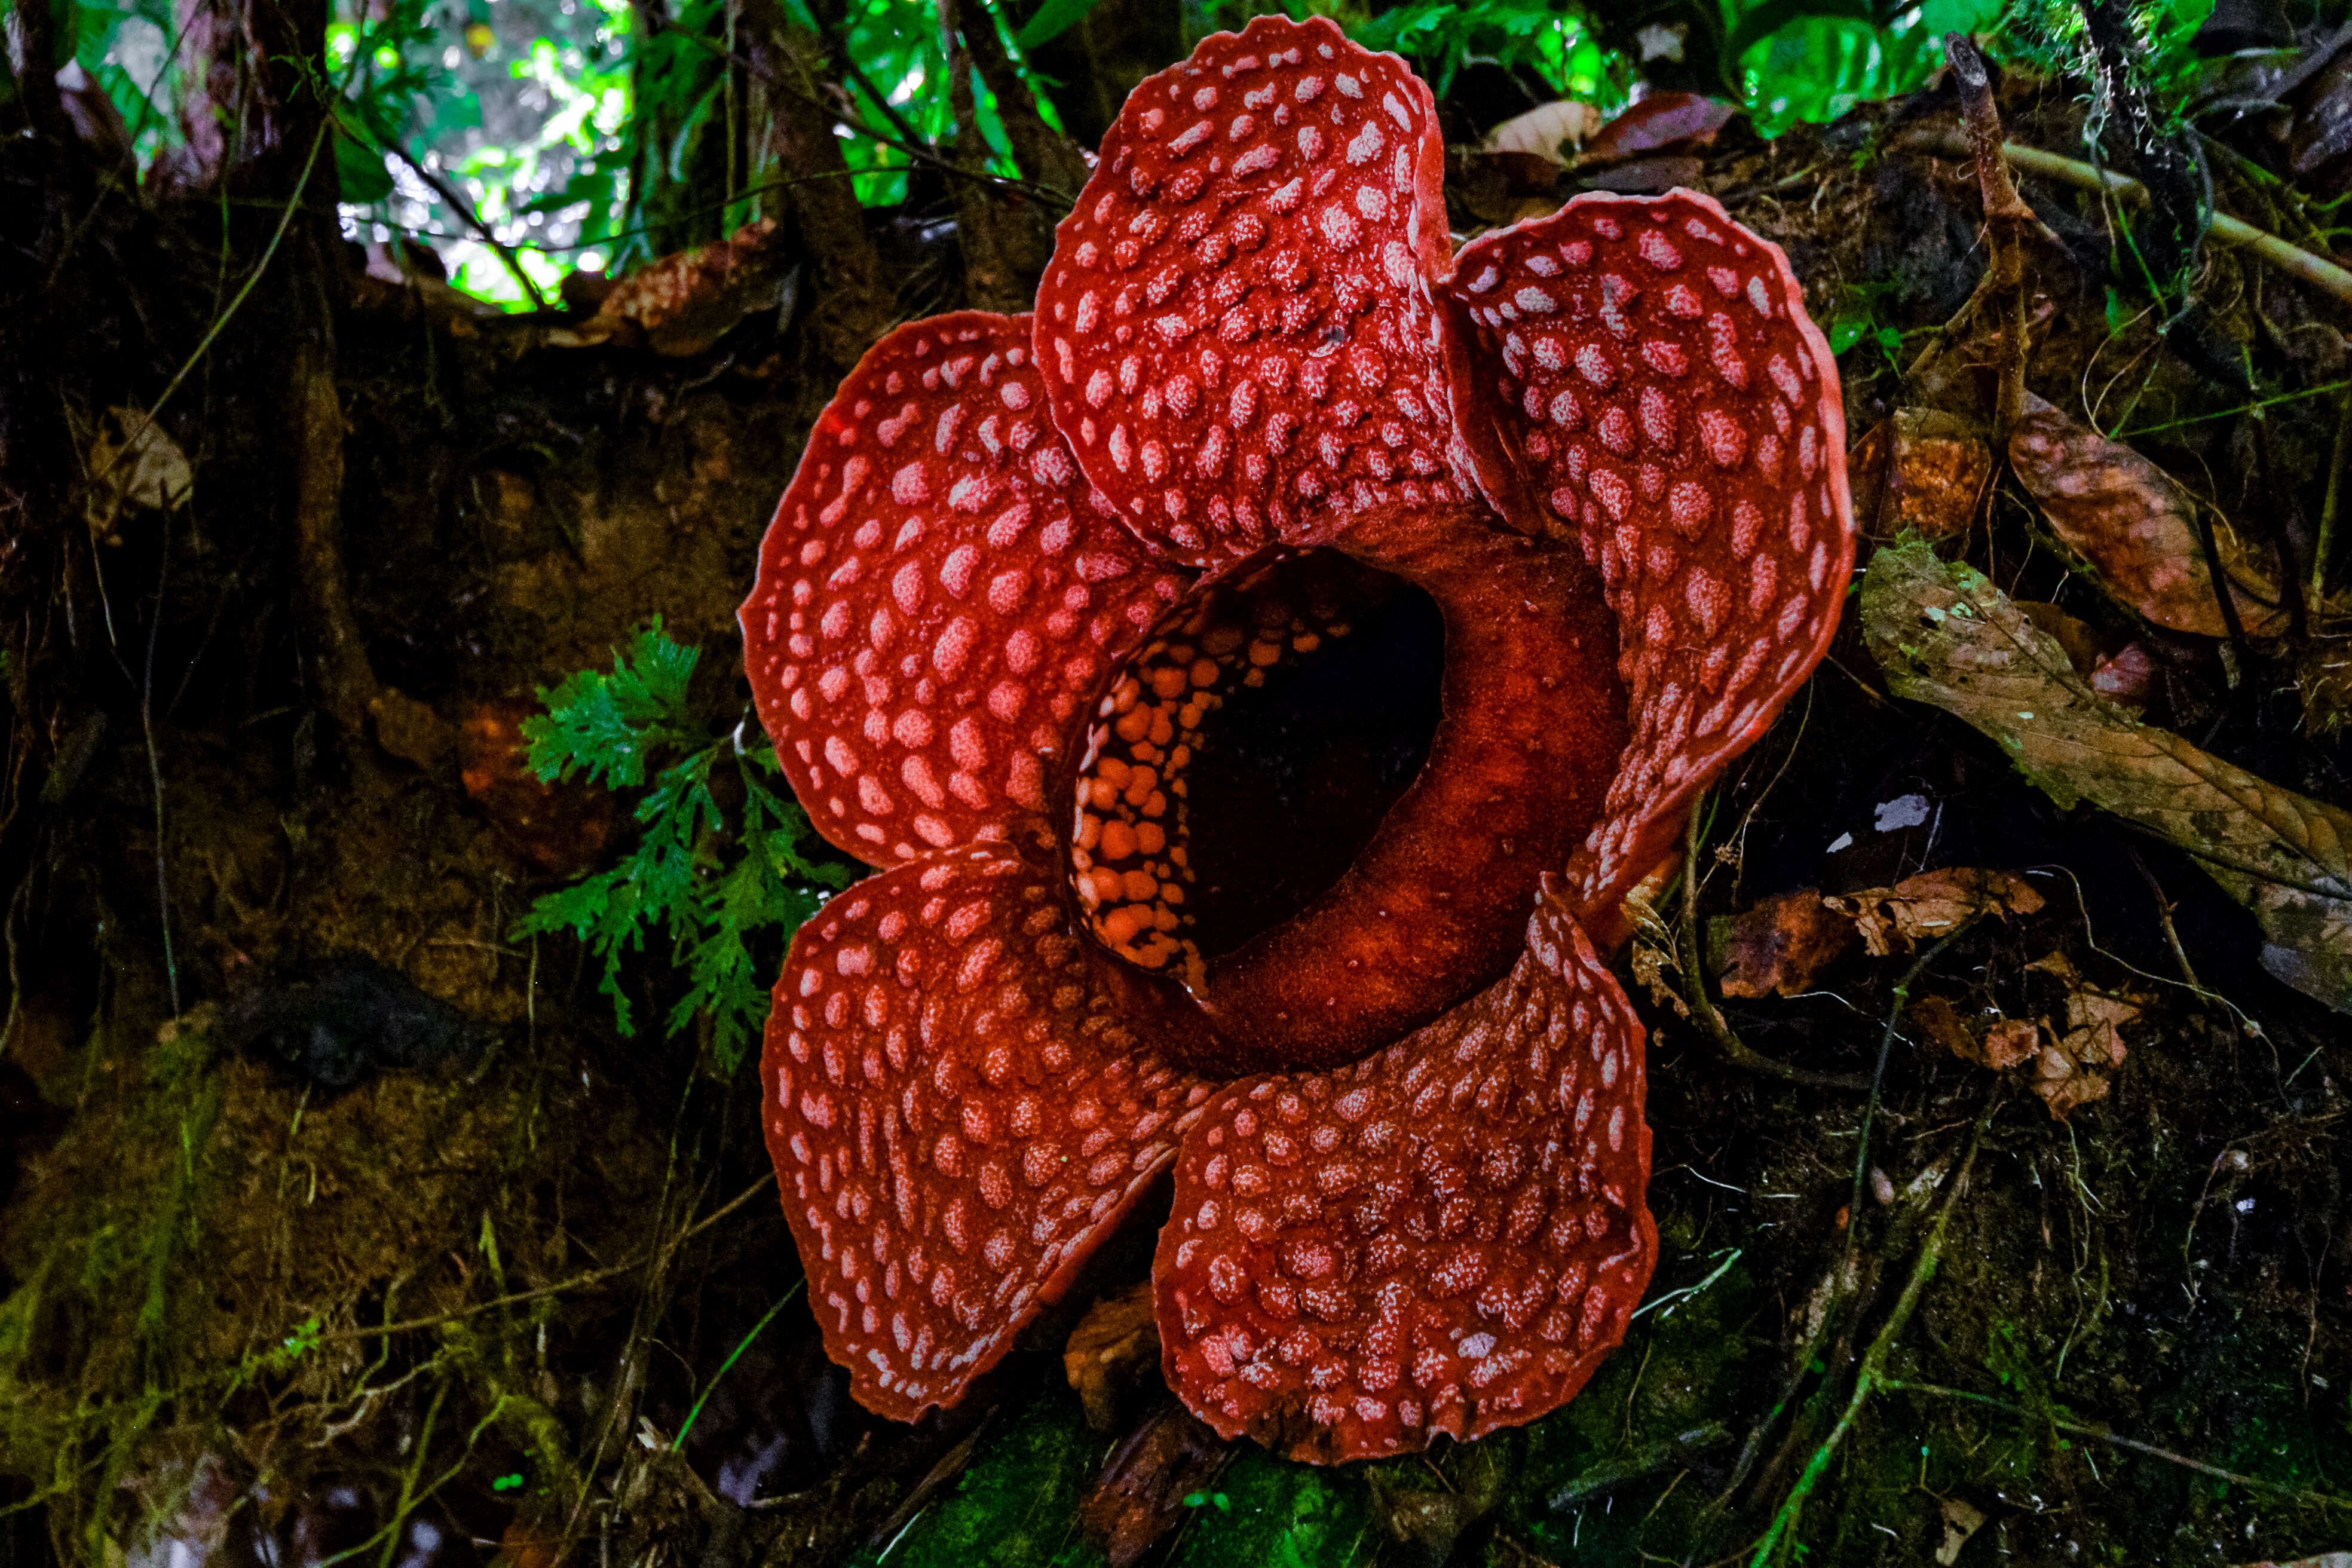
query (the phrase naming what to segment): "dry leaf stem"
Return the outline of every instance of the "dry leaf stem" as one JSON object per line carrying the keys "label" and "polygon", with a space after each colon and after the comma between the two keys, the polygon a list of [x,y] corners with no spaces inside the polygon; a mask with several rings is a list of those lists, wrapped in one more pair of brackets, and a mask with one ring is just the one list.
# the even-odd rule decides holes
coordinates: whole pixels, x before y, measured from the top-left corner
{"label": "dry leaf stem", "polygon": [[1963,34],[1947,34],[1946,47],[1962,99],[1968,138],[1976,167],[1990,251],[1984,289],[1998,301],[2000,320],[1994,433],[1996,449],[2003,444],[2023,413],[2026,357],[2025,247],[2028,237],[2042,229],[2039,219],[2019,195],[2001,153],[2005,142],[1987,67],[1973,43]]}
{"label": "dry leaf stem", "polygon": [[1982,1405],[2027,1420],[2045,1420],[2053,1429],[2157,1458],[2228,1482],[2318,1505],[2338,1509],[2352,1508],[2352,1500],[2328,1493],[2274,1483],[2231,1470],[2097,1426],[2043,1415],[1988,1395],[1931,1383],[1881,1378],[1877,1386],[1887,1391],[1914,1393]]}
{"label": "dry leaf stem", "polygon": [[2182,944],[2173,920],[2173,905],[2160,883],[2135,848],[2126,845],[2126,853],[2135,868],[2147,886],[2154,900],[2161,929],[2184,982],[2189,989],[2201,994],[2210,994],[2199,980]]}

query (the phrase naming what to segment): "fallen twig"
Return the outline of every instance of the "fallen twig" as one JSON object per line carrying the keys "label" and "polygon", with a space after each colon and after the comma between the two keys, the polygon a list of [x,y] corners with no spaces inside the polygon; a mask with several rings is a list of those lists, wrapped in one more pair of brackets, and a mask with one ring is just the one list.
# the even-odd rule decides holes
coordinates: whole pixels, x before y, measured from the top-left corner
{"label": "fallen twig", "polygon": [[[2248,249],[2264,261],[2348,303],[2352,303],[2352,271],[2219,211],[2212,213],[2208,236],[2220,244]],[[2112,194],[2129,205],[2145,205],[2149,199],[2146,187],[2136,179],[2013,142],[2003,142],[2000,152],[2010,165],[2083,188]],[[1974,156],[1965,135],[1954,131],[1929,142],[1927,150],[1958,159]]]}

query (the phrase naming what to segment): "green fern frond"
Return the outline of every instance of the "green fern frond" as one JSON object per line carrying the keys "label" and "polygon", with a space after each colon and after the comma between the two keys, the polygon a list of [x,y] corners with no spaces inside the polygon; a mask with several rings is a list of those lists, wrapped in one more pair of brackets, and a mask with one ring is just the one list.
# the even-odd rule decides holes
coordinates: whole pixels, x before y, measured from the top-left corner
{"label": "green fern frond", "polygon": [[[634,1016],[622,969],[628,955],[645,951],[648,931],[667,938],[670,964],[688,984],[665,1021],[672,1037],[707,1019],[713,1057],[724,1071],[737,1068],[765,1025],[770,997],[762,977],[773,972],[793,933],[855,872],[823,846],[799,805],[772,786],[782,771],[763,737],[718,733],[688,706],[688,691],[699,650],[670,640],[657,619],[615,655],[611,672],[580,671],[539,694],[549,710],[524,722],[529,763],[539,777],[551,782],[581,773],[615,792],[638,792],[631,812],[640,827],[635,846],[619,863],[539,898],[509,931],[510,941],[562,932],[581,941],[602,963],[599,989],[611,999],[620,1033],[634,1036]],[[732,826],[712,787],[713,773],[731,758],[742,788],[742,801]]]}

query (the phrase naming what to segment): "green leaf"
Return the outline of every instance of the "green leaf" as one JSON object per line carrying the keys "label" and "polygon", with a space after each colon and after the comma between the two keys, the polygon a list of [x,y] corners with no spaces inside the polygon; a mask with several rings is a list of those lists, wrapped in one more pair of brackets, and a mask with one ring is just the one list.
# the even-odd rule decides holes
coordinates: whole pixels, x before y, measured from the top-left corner
{"label": "green leaf", "polygon": [[1104,1443],[1087,1429],[1078,1402],[1066,1389],[1058,1387],[1031,1401],[1002,1430],[991,1433],[978,1458],[950,1490],[922,1511],[898,1538],[850,1560],[858,1568],[887,1561],[887,1568],[1043,1568],[1046,1565],[1099,1564],[1103,1559],[1078,1534],[1076,1517],[1079,1500],[1103,1458]]}
{"label": "green leaf", "polygon": [[1016,44],[1024,51],[1033,49],[1051,40],[1078,23],[1097,4],[1098,0],[1045,0],[1022,27],[1016,37]]}
{"label": "green leaf", "polygon": [[604,961],[599,989],[614,1001],[617,1030],[625,1037],[635,1035],[630,1001],[619,986],[619,971],[624,953],[643,948],[643,892],[635,876],[639,857],[633,857],[620,866],[587,875],[564,889],[541,896],[509,931],[509,941],[520,941],[535,934],[570,932]]}
{"label": "green leaf", "polygon": [[93,76],[104,63],[124,23],[134,18],[135,14],[108,5],[76,5],[71,6],[71,25],[60,44],[70,50],[71,57]]}
{"label": "green leaf", "polygon": [[519,214],[551,213],[585,202],[599,209],[610,204],[614,194],[615,171],[591,162],[572,174],[562,187],[524,203],[516,209]]}
{"label": "green leaf", "polygon": [[1198,1508],[1172,1561],[1180,1568],[1353,1568],[1378,1561],[1385,1538],[1372,1523],[1369,1489],[1360,1467],[1328,1468],[1293,1463],[1277,1458],[1255,1444],[1243,1444],[1206,1500],[1211,1506]]}
{"label": "green leaf", "polygon": [[1741,7],[1736,23],[1726,39],[1725,58],[1736,61],[1752,47],[1785,26],[1832,17],[1844,18],[1873,25],[1877,19],[1871,0],[1761,0],[1760,4]]}
{"label": "green leaf", "polygon": [[1414,59],[1441,97],[1448,90],[1457,71],[1475,58],[1538,75],[1561,93],[1599,100],[1606,110],[1622,100],[1624,63],[1620,56],[1616,73],[1600,71],[1601,58],[1578,15],[1545,0],[1488,0],[1471,7],[1443,0],[1410,0],[1407,4],[1349,26],[1350,38],[1368,48],[1392,50]]}
{"label": "green leaf", "polygon": [[[719,737],[688,706],[688,690],[699,652],[669,640],[657,620],[615,655],[611,672],[582,671],[540,695],[550,710],[523,723],[530,766],[546,781],[582,773],[614,790],[640,790],[632,812],[641,827],[635,847],[617,864],[539,898],[511,929],[510,941],[555,932],[574,936],[603,962],[599,988],[612,999],[620,1032],[633,1033],[632,1005],[621,984],[623,964],[656,931],[667,940],[669,966],[688,983],[665,1019],[672,1037],[707,1019],[712,1055],[730,1072],[749,1054],[771,1011],[767,986],[793,933],[856,873],[823,847],[803,810],[772,785],[782,771],[764,738]],[[731,753],[745,794],[733,834],[710,785],[723,753]],[[647,774],[661,755],[673,759]]]}
{"label": "green leaf", "polygon": [[334,156],[342,201],[367,205],[386,199],[395,188],[383,153],[338,130],[333,141]]}

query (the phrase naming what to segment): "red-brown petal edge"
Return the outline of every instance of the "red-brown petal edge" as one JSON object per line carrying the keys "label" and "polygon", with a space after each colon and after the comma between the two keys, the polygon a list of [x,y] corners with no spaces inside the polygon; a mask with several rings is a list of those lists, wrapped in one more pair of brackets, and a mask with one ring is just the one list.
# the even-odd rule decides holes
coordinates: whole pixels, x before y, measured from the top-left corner
{"label": "red-brown petal edge", "polygon": [[1022,1326],[1065,1290],[1081,1263],[1176,1151],[1213,1089],[1145,1051],[1093,984],[1052,873],[1032,867],[1005,846],[978,846],[881,873],[840,894],[798,932],[775,992],[761,1064],[766,1137],[829,1355],[852,1372],[854,1395],[869,1409],[901,1421],[955,1400],[1010,1348]]}
{"label": "red-brown petal edge", "polygon": [[1781,249],[1733,222],[1713,198],[1680,189],[1660,198],[1582,195],[1554,215],[1479,237],[1458,256],[1449,294],[1457,317],[1459,407],[1482,483],[1517,524],[1574,539],[1601,570],[1617,618],[1635,732],[1599,821],[1570,868],[1587,917],[1601,915],[1667,850],[1690,798],[1765,729],[1828,649],[1851,574],[1853,549],[1840,381],[1827,342],[1804,312],[1801,289]]}
{"label": "red-brown petal edge", "polygon": [[1074,212],[1063,223],[1038,297],[1037,345],[1055,416],[1088,477],[1136,531],[1194,564],[1234,558],[1271,542],[1325,543],[1371,507],[1460,500],[1442,311],[1433,292],[1447,264],[1442,141],[1431,93],[1402,59],[1353,46],[1329,20],[1267,17],[1203,41],[1190,60],[1147,79],[1130,94]]}
{"label": "red-brown petal edge", "polygon": [[1297,1460],[1336,1462],[1421,1449],[1441,1431],[1465,1439],[1537,1418],[1570,1399],[1621,1339],[1654,1267],[1657,1237],[1645,1204],[1651,1139],[1643,1119],[1643,1026],[1562,903],[1549,894],[1530,924],[1528,949],[1510,975],[1437,1023],[1355,1066],[1329,1073],[1269,1076],[1231,1086],[1183,1141],[1171,1219],[1160,1237],[1154,1270],[1165,1373],[1185,1404],[1225,1436],[1245,1433]]}
{"label": "red-brown petal edge", "polygon": [[948,847],[1006,837],[1043,820],[1051,768],[1090,689],[1190,580],[1162,566],[1097,502],[1051,419],[1032,353],[1030,318],[964,311],[903,326],[868,351],[820,416],[762,544],[758,581],[740,614],[753,697],[793,788],[820,832],[839,847],[877,867],[901,864]]}

